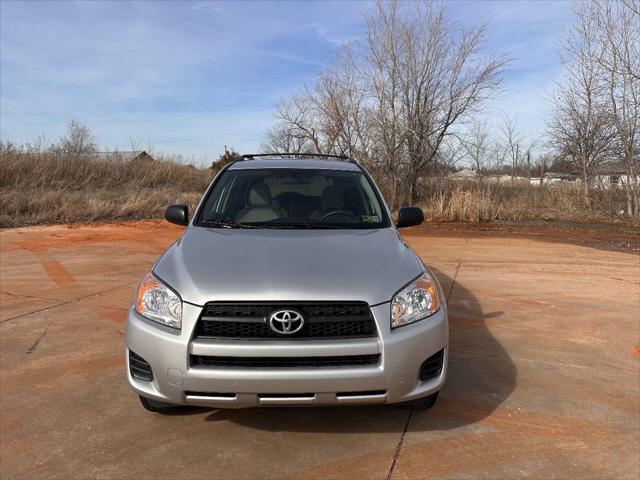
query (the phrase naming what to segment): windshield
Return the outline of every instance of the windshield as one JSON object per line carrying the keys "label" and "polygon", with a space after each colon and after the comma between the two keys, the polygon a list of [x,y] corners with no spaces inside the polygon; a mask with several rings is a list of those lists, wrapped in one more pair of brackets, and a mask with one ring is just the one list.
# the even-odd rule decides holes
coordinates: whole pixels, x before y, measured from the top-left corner
{"label": "windshield", "polygon": [[196,225],[210,227],[233,228],[379,228],[388,226],[387,218],[380,200],[367,176],[359,171],[350,171],[315,169],[294,169],[274,168],[270,169],[230,169],[222,173],[209,193],[197,218]]}

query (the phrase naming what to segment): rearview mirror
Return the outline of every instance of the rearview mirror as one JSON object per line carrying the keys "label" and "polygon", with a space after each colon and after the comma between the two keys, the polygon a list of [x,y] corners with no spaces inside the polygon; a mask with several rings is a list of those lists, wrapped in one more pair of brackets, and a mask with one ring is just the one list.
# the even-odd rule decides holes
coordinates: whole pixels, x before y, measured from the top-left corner
{"label": "rearview mirror", "polygon": [[397,228],[401,228],[414,226],[423,223],[424,219],[424,215],[422,209],[415,207],[408,206],[406,207],[401,207],[398,214]]}
{"label": "rearview mirror", "polygon": [[184,226],[188,225],[188,206],[180,204],[175,204],[167,207],[165,214],[165,219],[170,222],[175,224]]}

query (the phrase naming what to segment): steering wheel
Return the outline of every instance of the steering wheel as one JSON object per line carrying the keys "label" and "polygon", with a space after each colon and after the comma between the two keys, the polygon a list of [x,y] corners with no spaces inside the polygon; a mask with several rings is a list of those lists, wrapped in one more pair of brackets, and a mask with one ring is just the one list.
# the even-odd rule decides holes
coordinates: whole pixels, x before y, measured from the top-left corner
{"label": "steering wheel", "polygon": [[341,215],[348,218],[350,220],[358,221],[357,220],[357,218],[352,212],[343,210],[338,210],[327,213],[324,216],[320,218],[320,222],[324,222],[325,221],[329,218],[333,216],[336,216]]}

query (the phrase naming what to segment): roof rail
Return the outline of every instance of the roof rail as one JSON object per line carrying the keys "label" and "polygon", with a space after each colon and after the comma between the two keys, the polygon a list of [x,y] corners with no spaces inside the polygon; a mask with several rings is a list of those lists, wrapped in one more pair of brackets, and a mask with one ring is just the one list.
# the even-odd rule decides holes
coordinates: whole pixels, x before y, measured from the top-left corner
{"label": "roof rail", "polygon": [[330,155],[326,154],[304,153],[294,153],[286,152],[282,153],[278,152],[276,153],[246,154],[240,155],[238,158],[239,161],[250,160],[260,157],[272,157],[295,158],[319,158],[336,159],[346,161],[352,163],[357,163],[357,161],[350,157],[346,155]]}

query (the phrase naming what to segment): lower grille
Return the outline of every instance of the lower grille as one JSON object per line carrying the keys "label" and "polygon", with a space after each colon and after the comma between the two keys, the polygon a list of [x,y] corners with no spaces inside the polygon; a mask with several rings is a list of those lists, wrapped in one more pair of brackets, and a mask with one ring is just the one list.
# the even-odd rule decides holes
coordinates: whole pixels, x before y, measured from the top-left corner
{"label": "lower grille", "polygon": [[[302,398],[307,399],[312,399],[316,397],[316,393],[306,392],[308,393],[257,393],[257,399],[288,399],[286,398],[298,399]],[[344,399],[375,396],[383,396],[387,394],[386,390],[374,390],[370,391],[360,391],[338,392],[335,394],[337,399]],[[185,391],[184,394],[189,397],[195,397],[193,396],[215,399],[225,399],[234,400],[238,397],[236,393],[207,392]]]}
{"label": "lower grille", "polygon": [[131,375],[135,378],[140,380],[147,381],[153,381],[153,374],[150,366],[148,362],[141,357],[130,350],[129,353],[129,367]]}
{"label": "lower grille", "polygon": [[209,392],[186,391],[185,392],[184,392],[186,396],[196,396],[209,397],[224,398],[228,398],[232,399],[236,398],[236,394],[234,393]]}
{"label": "lower grille", "polygon": [[341,356],[307,357],[222,357],[191,355],[190,357],[191,365],[195,367],[201,366],[206,367],[227,367],[250,368],[310,368],[343,367],[362,366],[375,365],[379,364],[380,358],[379,354],[371,355]]}
{"label": "lower grille", "polygon": [[427,359],[422,365],[420,371],[420,380],[424,381],[432,379],[437,377],[441,374],[443,366],[444,353],[444,349],[438,352]]}
{"label": "lower grille", "polygon": [[372,396],[380,396],[386,394],[386,390],[375,390],[371,391],[361,391],[341,392],[337,392],[335,396],[345,398],[348,397]]}
{"label": "lower grille", "polygon": [[276,393],[272,394],[266,393],[262,393],[257,395],[258,399],[271,399],[275,398],[277,399],[281,399],[292,398],[290,399],[304,398],[313,399],[316,395],[313,393]]}

